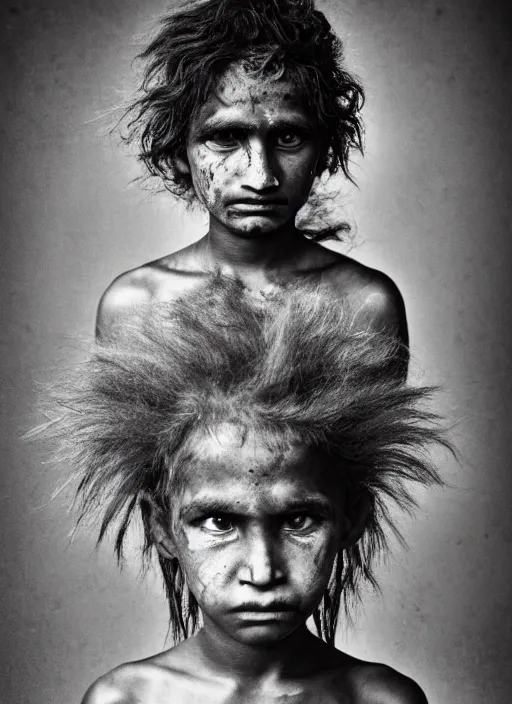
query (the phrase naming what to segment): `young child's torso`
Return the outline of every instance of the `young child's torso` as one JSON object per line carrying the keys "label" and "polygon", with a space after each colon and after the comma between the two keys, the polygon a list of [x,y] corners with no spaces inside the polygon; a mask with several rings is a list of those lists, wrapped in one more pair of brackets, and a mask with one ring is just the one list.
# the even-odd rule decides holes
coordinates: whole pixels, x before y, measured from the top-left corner
{"label": "young child's torso", "polygon": [[[255,299],[264,300],[293,283],[304,282],[323,287],[338,298],[347,302],[352,310],[360,316],[361,326],[373,328],[377,331],[385,329],[393,331],[401,341],[407,344],[407,327],[403,302],[397,287],[386,275],[363,265],[350,258],[308,241],[302,252],[290,257],[286,265],[278,268],[252,267],[245,266],[234,269],[218,268],[219,272],[239,275]],[[100,335],[108,334],[127,317],[134,308],[147,303],[158,302],[169,302],[200,286],[215,269],[215,263],[208,260],[205,254],[205,237],[198,242],[184,249],[125,273],[116,279],[103,295],[98,311],[97,329]]]}
{"label": "young child's torso", "polygon": [[96,683],[86,704],[131,704],[135,702],[145,704],[251,704],[427,704],[422,691],[412,680],[386,666],[360,661],[330,647],[319,641],[321,655],[313,653],[300,673],[295,672],[290,675],[262,678],[221,674],[214,671],[198,657],[193,638],[172,649],[142,662],[123,665]]}

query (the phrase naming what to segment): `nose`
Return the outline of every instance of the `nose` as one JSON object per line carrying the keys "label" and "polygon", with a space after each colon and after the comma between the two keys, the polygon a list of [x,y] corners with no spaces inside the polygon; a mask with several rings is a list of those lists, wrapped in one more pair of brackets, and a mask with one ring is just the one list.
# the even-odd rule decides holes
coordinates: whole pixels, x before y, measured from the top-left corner
{"label": "nose", "polygon": [[248,164],[244,176],[244,187],[253,191],[264,191],[270,189],[276,189],[279,185],[279,181],[273,160],[266,145],[262,142],[258,141],[248,143]]}
{"label": "nose", "polygon": [[239,569],[239,581],[243,584],[249,584],[261,589],[275,586],[285,580],[285,574],[279,552],[279,547],[276,543],[278,539],[266,530],[258,529],[252,531],[247,538],[244,553],[244,557]]}

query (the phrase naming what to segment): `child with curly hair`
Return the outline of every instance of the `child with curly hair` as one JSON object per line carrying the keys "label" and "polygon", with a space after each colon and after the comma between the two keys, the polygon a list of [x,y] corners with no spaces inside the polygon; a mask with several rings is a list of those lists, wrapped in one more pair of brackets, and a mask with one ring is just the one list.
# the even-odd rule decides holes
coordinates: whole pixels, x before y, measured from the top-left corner
{"label": "child with curly hair", "polygon": [[315,8],[312,0],[203,0],[184,3],[162,20],[161,29],[141,55],[146,67],[139,95],[129,109],[125,140],[138,145],[139,156],[151,176],[158,178],[167,190],[190,203],[198,202],[209,212],[209,229],[203,238],[185,248],[116,277],[101,299],[97,317],[97,336],[113,338],[141,303],[169,301],[198,286],[213,271],[240,277],[256,297],[266,298],[301,280],[319,285],[346,300],[358,313],[360,327],[387,331],[401,341],[403,375],[407,369],[407,324],[403,302],[397,287],[386,275],[322,246],[321,242],[337,236],[343,227],[337,214],[329,226],[313,230],[297,226],[296,215],[309,199],[315,178],[341,171],[348,179],[350,153],[362,150],[362,124],[360,114],[364,98],[362,85],[342,67],[343,47],[323,14]]}

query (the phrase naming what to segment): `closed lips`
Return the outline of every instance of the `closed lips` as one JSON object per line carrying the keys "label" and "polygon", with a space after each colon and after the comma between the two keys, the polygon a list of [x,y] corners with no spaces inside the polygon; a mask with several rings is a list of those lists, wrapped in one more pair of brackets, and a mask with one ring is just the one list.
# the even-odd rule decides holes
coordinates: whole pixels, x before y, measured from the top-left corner
{"label": "closed lips", "polygon": [[278,602],[266,605],[262,605],[257,603],[249,603],[235,608],[233,611],[238,612],[250,612],[273,613],[285,611],[293,611],[294,607],[290,605],[285,603]]}
{"label": "closed lips", "polygon": [[228,201],[228,205],[244,205],[259,206],[282,205],[287,205],[287,199],[240,199],[236,200]]}

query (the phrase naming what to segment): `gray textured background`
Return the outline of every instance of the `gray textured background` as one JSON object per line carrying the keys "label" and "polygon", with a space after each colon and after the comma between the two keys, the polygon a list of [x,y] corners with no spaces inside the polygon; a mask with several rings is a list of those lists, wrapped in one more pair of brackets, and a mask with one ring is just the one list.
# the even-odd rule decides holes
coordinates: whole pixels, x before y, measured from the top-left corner
{"label": "gray textured background", "polygon": [[[358,225],[354,256],[391,274],[403,291],[410,319],[414,377],[446,386],[439,404],[458,424],[454,434],[461,453],[461,467],[443,459],[443,473],[453,488],[425,496],[417,522],[403,522],[411,550],[399,551],[382,572],[383,598],[368,595],[365,612],[339,644],[356,654],[390,663],[420,680],[433,704],[507,704],[512,700],[511,635],[511,399],[510,368],[511,175],[510,16],[503,3],[472,0],[333,0],[322,4],[346,41],[348,64],[367,85],[367,156],[355,171],[361,188],[346,193],[347,215]],[[119,575],[107,547],[94,554],[92,540],[82,534],[69,546],[70,518],[64,514],[64,499],[47,504],[58,477],[36,450],[17,439],[37,419],[31,411],[34,380],[44,380],[53,366],[71,363],[84,355],[76,338],[91,334],[96,300],[115,274],[183,245],[202,232],[204,221],[184,216],[166,196],[151,199],[130,181],[139,174],[136,163],[108,141],[105,115],[135,84],[130,62],[139,47],[133,36],[147,29],[148,16],[166,9],[162,0],[15,0],[2,4],[1,93],[2,170],[1,255],[2,312],[1,345],[3,420],[0,428],[2,452],[0,514],[3,557],[0,588],[2,636],[2,703],[52,704],[78,701],[90,681],[120,661],[141,657],[164,647],[167,613],[157,580],[140,585],[135,564]]]}

